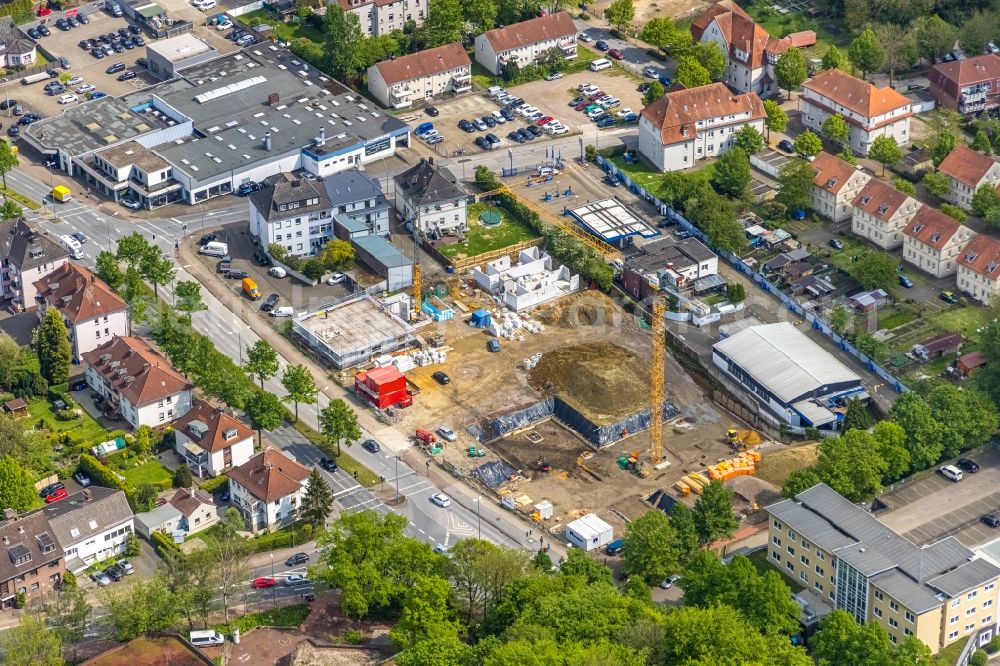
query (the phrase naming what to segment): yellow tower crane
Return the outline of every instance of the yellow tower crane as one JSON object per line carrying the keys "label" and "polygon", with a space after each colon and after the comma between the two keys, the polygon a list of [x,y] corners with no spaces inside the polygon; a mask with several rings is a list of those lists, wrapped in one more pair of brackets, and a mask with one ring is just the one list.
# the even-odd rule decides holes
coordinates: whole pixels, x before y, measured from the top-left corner
{"label": "yellow tower crane", "polygon": [[[422,299],[421,269],[418,257],[413,264],[413,290],[414,310],[416,314],[416,318],[419,319],[421,310]],[[416,258],[417,247],[415,247],[414,253]]]}
{"label": "yellow tower crane", "polygon": [[665,304],[662,298],[657,297],[652,306],[652,341],[650,389],[650,461],[654,466],[663,461],[662,442],[662,429],[664,394],[665,334]]}

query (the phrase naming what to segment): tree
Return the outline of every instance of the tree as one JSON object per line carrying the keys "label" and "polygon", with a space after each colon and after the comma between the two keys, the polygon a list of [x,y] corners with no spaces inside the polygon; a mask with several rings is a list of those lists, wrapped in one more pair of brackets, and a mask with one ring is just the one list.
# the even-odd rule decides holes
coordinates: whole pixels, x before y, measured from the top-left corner
{"label": "tree", "polygon": [[455,637],[448,636],[419,641],[394,659],[399,666],[462,666],[468,662],[471,648]]}
{"label": "tree", "polygon": [[822,59],[821,68],[823,70],[840,68],[844,64],[844,59],[843,55],[836,46],[831,46],[824,55]]}
{"label": "tree", "polygon": [[787,113],[783,110],[778,102],[768,99],[763,102],[766,117],[764,123],[768,131],[768,138],[769,140],[771,131],[782,132],[786,129],[789,120]]}
{"label": "tree", "polygon": [[136,431],[131,443],[132,447],[137,454],[144,455],[150,453],[158,442],[158,436],[156,431],[151,427],[147,425],[142,425]]}
{"label": "tree", "polygon": [[15,219],[23,217],[24,213],[23,208],[14,201],[10,199],[5,199],[0,207],[0,219],[7,220]]}
{"label": "tree", "polygon": [[997,428],[997,409],[986,400],[978,399],[978,390],[959,388],[949,383],[942,382],[935,385],[927,394],[927,401],[931,415],[940,427],[940,438],[943,448],[941,456],[947,458],[954,457],[963,451],[979,445],[988,440]]}
{"label": "tree", "polygon": [[907,392],[900,395],[890,409],[889,418],[903,428],[906,435],[905,445],[911,456],[910,466],[911,472],[929,468],[940,459],[943,449],[939,424],[933,417],[929,406],[916,392]]}
{"label": "tree", "polygon": [[[21,618],[19,623],[8,631],[7,637],[6,652],[4,664],[8,666],[62,666],[65,662],[62,656],[62,647],[58,632],[49,630],[41,619],[26,614]],[[3,141],[3,145],[10,145]]]}
{"label": "tree", "polygon": [[0,172],[0,177],[2,177],[4,189],[7,189],[6,178],[6,173],[10,172],[19,165],[18,154],[14,152],[12,143],[4,141],[0,143]]}
{"label": "tree", "polygon": [[978,54],[987,52],[986,47],[994,38],[997,28],[997,19],[996,14],[977,11],[972,13],[959,30],[958,37],[960,46],[966,54]]}
{"label": "tree", "polygon": [[969,656],[968,666],[986,666],[989,660],[988,654],[983,649],[977,649]]}
{"label": "tree", "polygon": [[906,433],[897,423],[885,420],[876,424],[872,431],[878,450],[879,456],[886,462],[885,480],[890,482],[900,479],[908,472],[910,464],[910,455],[905,446]]}
{"label": "tree", "polygon": [[173,483],[175,488],[191,488],[193,484],[193,476],[191,471],[187,464],[181,464],[175,471],[173,475]]}
{"label": "tree", "polygon": [[15,383],[25,356],[25,350],[7,333],[0,330],[0,390],[10,391]]}
{"label": "tree", "polygon": [[280,366],[277,351],[266,341],[261,339],[246,348],[246,361],[243,366],[247,373],[258,378],[262,391],[264,388],[264,382],[277,375]]}
{"label": "tree", "polygon": [[830,311],[830,325],[833,330],[842,336],[846,332],[850,323],[850,313],[844,304],[838,304]]}
{"label": "tree", "polygon": [[872,419],[864,403],[857,399],[851,399],[848,403],[848,408],[845,414],[842,426],[842,431],[846,432],[852,429],[867,431],[872,426]]}
{"label": "tree", "polygon": [[[483,617],[485,613],[487,590],[487,575],[483,567],[488,552],[498,547],[493,543],[480,539],[464,539],[453,545],[448,554],[448,572],[457,599],[466,609],[467,622],[471,624],[474,616]],[[552,564],[547,554],[541,548],[535,558],[540,561],[544,556],[544,568],[539,567],[541,571],[547,572],[551,570]]]}
{"label": "tree", "polygon": [[178,607],[183,611],[190,626],[194,626],[195,619],[199,619],[206,628],[209,616],[217,610],[215,598],[219,584],[214,554],[209,550],[198,550],[185,555],[178,552],[168,551],[164,553],[162,564],[159,570],[162,574],[168,591],[176,598]]}
{"label": "tree", "polygon": [[320,430],[327,445],[331,447],[336,444],[338,458],[341,454],[341,443],[347,439],[348,445],[362,436],[356,412],[343,399],[334,399],[319,413]]}
{"label": "tree", "polygon": [[679,58],[677,67],[674,76],[674,80],[682,84],[687,88],[694,88],[706,85],[712,82],[709,73],[694,56],[686,55]]}
{"label": "tree", "polygon": [[917,49],[920,56],[926,58],[933,63],[945,54],[953,49],[957,38],[957,30],[937,15],[929,15],[918,18],[915,24]]}
{"label": "tree", "polygon": [[481,34],[497,26],[498,5],[491,0],[466,0],[462,3],[465,22],[472,27],[472,33],[477,34]]}
{"label": "tree", "polygon": [[176,271],[175,267],[171,259],[165,255],[158,246],[152,245],[139,262],[139,271],[143,278],[154,286],[154,297],[158,297],[158,286],[165,285],[173,281]]}
{"label": "tree", "polygon": [[746,152],[737,146],[733,146],[717,159],[712,177],[712,182],[716,189],[722,193],[737,198],[743,197],[748,191],[752,176],[750,167],[749,158]]}
{"label": "tree", "polygon": [[632,21],[635,17],[635,10],[633,0],[614,0],[604,11],[603,18],[611,25],[617,29],[620,33],[624,33]]}
{"label": "tree", "polygon": [[757,153],[764,149],[765,145],[764,138],[758,130],[751,125],[745,125],[736,132],[734,142],[734,147],[738,147],[744,151],[747,155],[752,155]]}
{"label": "tree", "polygon": [[887,468],[885,461],[879,456],[873,435],[863,430],[849,430],[838,437],[828,437],[819,444],[819,458],[817,464],[817,473],[822,480],[837,492],[852,501],[857,501],[881,491],[883,477]]}
{"label": "tree", "polygon": [[648,106],[665,95],[666,90],[663,85],[658,81],[653,81],[644,94],[642,99],[644,106]]}
{"label": "tree", "polygon": [[295,366],[289,365],[285,370],[281,382],[288,395],[282,399],[286,402],[293,402],[295,406],[295,421],[298,422],[298,404],[314,404],[317,399],[317,388],[313,378],[306,366],[300,364]]}
{"label": "tree", "polygon": [[967,218],[966,212],[958,206],[948,203],[944,203],[939,207],[939,211],[951,217],[961,223],[965,222]]}
{"label": "tree", "polygon": [[917,192],[914,184],[902,178],[895,178],[892,183],[895,188],[899,191],[912,196]]}
{"label": "tree", "polygon": [[245,412],[253,427],[258,433],[258,446],[262,446],[262,433],[263,429],[274,430],[281,426],[285,419],[285,409],[278,397],[272,393],[262,390],[254,392],[247,401],[245,407]]}
{"label": "tree", "polygon": [[743,302],[745,299],[745,288],[741,282],[734,282],[727,285],[726,292],[726,300],[733,304],[737,304]]}
{"label": "tree", "polygon": [[130,268],[134,268],[138,269],[144,257],[150,253],[150,245],[148,240],[139,232],[132,232],[132,233],[117,240],[117,244],[116,257],[118,261],[123,262]]}
{"label": "tree", "polygon": [[988,135],[982,130],[978,130],[975,135],[974,140],[970,147],[974,150],[982,152],[987,155],[992,155],[992,145]]}
{"label": "tree", "polygon": [[944,197],[950,192],[951,186],[950,178],[941,172],[929,172],[923,175],[922,183],[927,191],[939,197]]}
{"label": "tree", "polygon": [[670,525],[673,531],[674,545],[679,564],[685,564],[698,549],[698,534],[692,511],[686,504],[678,503],[671,509],[670,518]]}
{"label": "tree", "polygon": [[124,274],[120,267],[117,257],[112,253],[103,249],[96,257],[96,272],[97,276],[107,283],[112,290],[118,291],[124,282]]}
{"label": "tree", "polygon": [[851,43],[848,50],[848,59],[854,67],[861,70],[863,79],[867,78],[868,73],[879,70],[882,66],[885,59],[885,52],[882,45],[871,28],[865,28]]}
{"label": "tree", "polygon": [[698,42],[693,45],[693,55],[708,73],[711,80],[715,81],[721,79],[724,74],[728,63],[725,55],[719,46],[716,42]]}
{"label": "tree", "polygon": [[821,152],[823,148],[821,139],[814,133],[810,130],[805,130],[794,139],[793,144],[793,148],[798,155],[805,157],[811,157]]}
{"label": "tree", "polygon": [[889,290],[897,281],[897,261],[891,256],[881,252],[870,251],[865,253],[855,262],[849,265],[849,271],[853,278],[865,289],[880,289]]}
{"label": "tree", "polygon": [[211,587],[214,598],[216,588],[221,594],[225,622],[229,623],[229,614],[232,598],[246,590],[246,582],[250,572],[249,561],[250,547],[247,541],[238,532],[245,528],[243,516],[236,508],[230,507],[225,513],[217,531],[216,542],[210,551],[215,571],[218,577],[216,586]]}
{"label": "tree", "polygon": [[19,512],[28,510],[34,504],[36,492],[31,477],[11,455],[4,455],[0,460],[0,511],[7,509],[14,509]]}
{"label": "tree", "polygon": [[164,631],[172,627],[179,617],[179,609],[176,596],[168,590],[161,574],[149,579],[139,579],[130,581],[129,585],[103,588],[98,595],[100,602],[108,612],[106,619],[115,640],[125,643],[144,633]]}
{"label": "tree", "polygon": [[590,558],[580,549],[570,549],[567,553],[566,558],[560,567],[560,573],[564,576],[573,576],[581,578],[589,585],[595,585],[599,583],[611,583],[613,579],[613,572],[606,566]]}
{"label": "tree", "polygon": [[791,92],[805,82],[808,77],[808,68],[801,52],[797,47],[791,47],[779,57],[774,67],[775,75],[779,88],[784,89],[788,92],[788,98],[791,99]]}
{"label": "tree", "polygon": [[185,312],[188,316],[188,322],[192,314],[197,311],[208,310],[207,305],[201,300],[201,286],[197,281],[178,281],[175,287],[176,304],[175,309],[180,312]]}
{"label": "tree", "polygon": [[791,499],[800,493],[822,482],[822,480],[814,468],[800,468],[792,471],[787,477],[781,493],[785,497]]}
{"label": "tree", "polygon": [[849,146],[850,140],[850,128],[844,119],[840,114],[835,114],[828,117],[823,123],[821,129],[823,135],[827,138],[836,143],[842,148]]}
{"label": "tree", "polygon": [[72,350],[68,338],[67,330],[61,314],[56,308],[50,307],[45,309],[41,322],[33,333],[32,345],[39,361],[41,376],[45,378],[49,385],[61,384],[67,382],[72,356]]}
{"label": "tree", "polygon": [[896,23],[881,24],[875,28],[875,34],[878,44],[882,47],[884,55],[882,69],[889,75],[889,87],[893,87],[896,72],[899,68],[912,66],[917,61],[917,50],[913,30]]}
{"label": "tree", "polygon": [[775,199],[791,210],[807,210],[811,203],[811,194],[816,172],[810,163],[804,160],[791,160],[780,169],[778,178],[779,188]]}
{"label": "tree", "polygon": [[697,201],[687,206],[686,212],[690,220],[708,236],[713,245],[720,249],[735,253],[740,251],[746,247],[747,242],[743,227],[737,222],[735,205],[731,201],[709,190],[700,195]]}
{"label": "tree", "polygon": [[86,636],[87,625],[92,613],[90,603],[83,591],[74,585],[68,586],[64,577],[62,590],[55,599],[47,599],[44,605],[44,610],[48,623],[63,645],[73,646],[74,658],[70,661],[75,661],[75,646],[83,641]]}
{"label": "tree", "polygon": [[329,485],[318,468],[314,468],[310,474],[306,491],[303,497],[301,509],[301,518],[316,529],[325,526],[326,521],[332,513],[334,498]]}
{"label": "tree", "polygon": [[884,177],[886,165],[894,165],[899,162],[903,155],[902,149],[898,146],[894,138],[890,136],[878,136],[872,143],[869,149],[869,157],[877,161],[882,164],[882,174]]}
{"label": "tree", "polygon": [[[365,39],[357,14],[353,12],[346,12],[338,4],[329,6],[326,12],[323,31],[326,36],[323,52],[325,57],[326,71],[338,80],[349,81],[355,79],[361,68],[362,45]],[[283,247],[280,256],[271,252],[269,247],[269,253],[281,261],[285,253]]]}
{"label": "tree", "polygon": [[703,492],[694,505],[693,516],[700,544],[709,544],[717,540],[730,538],[739,526],[739,522],[733,514],[732,505],[732,490],[724,486],[721,481],[713,480],[704,488]]}
{"label": "tree", "polygon": [[[646,42],[662,50],[665,55],[672,53],[675,58],[686,53],[687,49],[692,47],[690,33],[686,31],[679,31],[670,18],[664,17],[656,17],[646,23],[641,32],[641,39]],[[678,43],[683,43],[685,48],[677,49]]]}
{"label": "tree", "polygon": [[630,523],[627,527],[624,535],[622,556],[627,574],[640,577],[650,584],[655,584],[665,579],[675,571],[678,559],[675,544],[675,537],[669,519],[660,509],[651,509]]}
{"label": "tree", "polygon": [[462,40],[463,13],[461,3],[457,0],[430,0],[428,16],[422,27],[422,31],[427,49]]}
{"label": "tree", "polygon": [[878,623],[867,623],[860,626],[849,613],[840,609],[836,609],[822,621],[819,630],[811,640],[812,653],[817,663],[832,666],[875,666],[889,663],[892,647],[886,632]]}
{"label": "tree", "polygon": [[1000,207],[1000,195],[995,188],[989,185],[983,185],[976,190],[971,201],[971,206],[973,214],[981,217],[985,216],[986,212],[990,209]]}
{"label": "tree", "polygon": [[405,650],[423,641],[452,637],[457,638],[458,626],[452,618],[448,603],[451,590],[447,580],[436,576],[418,576],[403,598],[401,616],[388,634],[395,644]]}

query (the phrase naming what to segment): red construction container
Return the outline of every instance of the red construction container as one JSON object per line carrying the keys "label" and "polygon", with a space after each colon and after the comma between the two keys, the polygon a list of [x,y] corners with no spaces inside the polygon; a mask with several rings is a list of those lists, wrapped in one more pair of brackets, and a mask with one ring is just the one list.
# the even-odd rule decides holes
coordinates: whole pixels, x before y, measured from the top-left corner
{"label": "red construction container", "polygon": [[355,389],[358,394],[365,397],[375,406],[382,409],[392,406],[406,407],[412,404],[412,397],[407,391],[406,376],[394,366],[387,366],[357,373],[355,377]]}
{"label": "red construction container", "polygon": [[415,436],[417,440],[425,444],[434,444],[437,440],[437,436],[432,432],[419,428],[415,430]]}

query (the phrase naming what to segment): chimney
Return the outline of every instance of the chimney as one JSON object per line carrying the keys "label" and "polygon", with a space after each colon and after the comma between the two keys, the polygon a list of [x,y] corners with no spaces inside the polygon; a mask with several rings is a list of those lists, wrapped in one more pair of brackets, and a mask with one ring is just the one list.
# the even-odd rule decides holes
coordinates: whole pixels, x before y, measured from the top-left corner
{"label": "chimney", "polygon": [[279,101],[279,93],[271,93],[268,98],[268,105],[273,106],[277,105]]}
{"label": "chimney", "polygon": [[265,150],[270,151],[272,146],[271,136],[271,132],[266,132],[263,141],[263,146]]}
{"label": "chimney", "polygon": [[83,491],[83,497],[85,502],[90,502],[92,499],[92,493],[91,489],[87,488],[86,487]]}
{"label": "chimney", "polygon": [[196,487],[192,486],[189,491],[189,494],[190,498],[195,498],[195,488]]}
{"label": "chimney", "polygon": [[325,126],[320,128],[320,132],[318,142],[319,147],[325,146],[326,137],[325,134]]}

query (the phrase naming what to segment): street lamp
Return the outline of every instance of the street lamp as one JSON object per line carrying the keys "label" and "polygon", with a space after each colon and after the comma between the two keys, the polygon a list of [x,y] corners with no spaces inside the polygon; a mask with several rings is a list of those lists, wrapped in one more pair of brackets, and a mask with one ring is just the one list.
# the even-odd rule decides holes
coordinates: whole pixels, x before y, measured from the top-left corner
{"label": "street lamp", "polygon": [[239,362],[241,367],[243,364],[243,356],[242,333],[238,327],[236,330],[231,331],[231,334],[235,334],[238,336],[239,356]]}
{"label": "street lamp", "polygon": [[478,539],[482,540],[481,529],[481,510],[480,512],[481,505],[481,496],[478,496],[475,500],[477,507],[477,519]]}
{"label": "street lamp", "polygon": [[395,484],[396,488],[395,495],[396,502],[398,502],[400,497],[399,488],[398,463],[400,459],[399,455],[394,456],[395,476]]}
{"label": "street lamp", "polygon": [[276,582],[274,578],[274,557],[273,553],[270,554],[271,566],[271,575],[272,583],[271,587],[272,591],[272,607],[276,607],[276,586]]}

